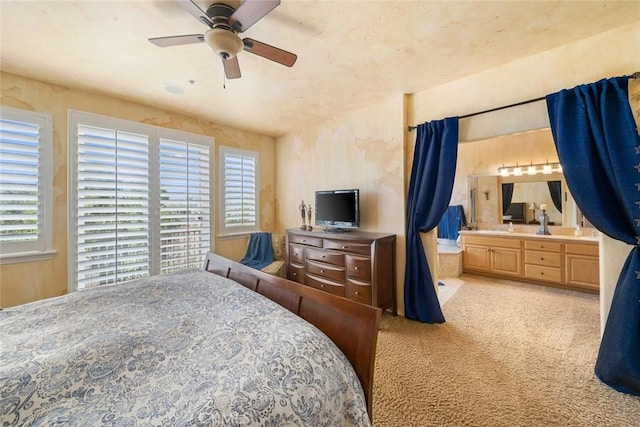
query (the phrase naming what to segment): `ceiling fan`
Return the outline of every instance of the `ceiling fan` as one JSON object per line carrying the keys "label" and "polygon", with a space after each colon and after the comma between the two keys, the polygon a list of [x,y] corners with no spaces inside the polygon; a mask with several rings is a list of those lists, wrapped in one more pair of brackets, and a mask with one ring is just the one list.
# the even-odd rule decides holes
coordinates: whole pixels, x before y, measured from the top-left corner
{"label": "ceiling fan", "polygon": [[208,26],[209,30],[202,34],[195,34],[152,38],[148,41],[160,47],[165,47],[204,42],[213,49],[216,54],[221,57],[226,77],[230,79],[240,78],[241,74],[238,60],[236,55],[243,50],[289,67],[293,66],[297,58],[297,55],[256,40],[249,38],[241,39],[237,34],[245,31],[280,4],[280,0],[244,0],[236,9],[226,3],[213,3],[204,11],[198,6],[194,0],[176,0],[177,3],[185,9],[200,22]]}

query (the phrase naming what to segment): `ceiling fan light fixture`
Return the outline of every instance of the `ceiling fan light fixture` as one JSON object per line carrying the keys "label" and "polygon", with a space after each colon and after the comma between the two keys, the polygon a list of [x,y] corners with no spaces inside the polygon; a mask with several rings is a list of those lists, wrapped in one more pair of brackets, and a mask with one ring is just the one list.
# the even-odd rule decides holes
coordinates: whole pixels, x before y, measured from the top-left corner
{"label": "ceiling fan light fixture", "polygon": [[206,44],[219,56],[224,59],[229,59],[237,55],[241,50],[242,52],[244,46],[242,40],[234,32],[220,28],[212,28],[204,34]]}

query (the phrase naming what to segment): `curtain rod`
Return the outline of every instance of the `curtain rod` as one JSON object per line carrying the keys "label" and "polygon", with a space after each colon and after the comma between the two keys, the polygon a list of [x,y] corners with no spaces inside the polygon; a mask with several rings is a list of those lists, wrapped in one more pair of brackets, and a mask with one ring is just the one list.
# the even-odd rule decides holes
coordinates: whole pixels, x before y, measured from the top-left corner
{"label": "curtain rod", "polygon": [[[478,112],[467,114],[459,117],[459,119],[469,118],[474,116],[505,109],[514,107],[531,103],[546,99],[543,97],[539,97],[537,98],[523,101],[516,103],[485,110]],[[408,126],[408,131],[412,131],[418,128],[416,126]]]}
{"label": "curtain rod", "polygon": [[[498,107],[478,112],[467,114],[459,117],[459,119],[467,118],[487,113],[501,110],[531,103],[547,99],[545,96],[541,97],[503,106]],[[640,72],[636,72],[628,76],[635,79],[640,79]],[[416,126],[408,126],[408,131],[410,132],[418,128]]]}

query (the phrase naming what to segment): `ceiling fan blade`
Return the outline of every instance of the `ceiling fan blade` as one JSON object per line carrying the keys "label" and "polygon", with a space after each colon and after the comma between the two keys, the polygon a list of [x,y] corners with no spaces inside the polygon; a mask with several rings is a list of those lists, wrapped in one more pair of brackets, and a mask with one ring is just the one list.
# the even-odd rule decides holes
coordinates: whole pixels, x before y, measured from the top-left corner
{"label": "ceiling fan blade", "polygon": [[241,33],[245,31],[280,4],[280,0],[244,0],[236,10],[229,18],[229,23],[234,29],[236,31]]}
{"label": "ceiling fan blade", "polygon": [[289,67],[293,66],[297,59],[297,55],[253,39],[243,38],[244,50]]}
{"label": "ceiling fan blade", "polygon": [[235,56],[229,59],[222,60],[225,74],[228,79],[236,79],[241,77],[241,73],[237,56]]}
{"label": "ceiling fan blade", "polygon": [[149,38],[148,40],[152,43],[159,47],[169,47],[179,45],[191,44],[196,43],[200,43],[204,42],[204,35],[200,34],[192,34],[190,35],[169,36],[165,37]]}
{"label": "ceiling fan blade", "polygon": [[204,11],[192,0],[175,0],[178,4],[186,10],[199,21],[204,24],[211,28],[213,27],[213,23]]}

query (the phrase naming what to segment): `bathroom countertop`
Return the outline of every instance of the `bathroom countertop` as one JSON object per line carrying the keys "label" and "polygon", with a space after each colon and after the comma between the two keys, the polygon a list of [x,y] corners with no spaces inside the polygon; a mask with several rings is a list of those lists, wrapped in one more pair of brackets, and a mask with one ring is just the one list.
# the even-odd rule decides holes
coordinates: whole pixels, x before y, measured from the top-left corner
{"label": "bathroom countertop", "polygon": [[479,236],[494,237],[538,239],[544,239],[556,241],[565,241],[587,243],[598,244],[600,238],[589,235],[577,237],[572,235],[553,234],[551,235],[541,235],[533,233],[515,232],[510,232],[502,230],[462,230],[458,233],[464,236]]}

